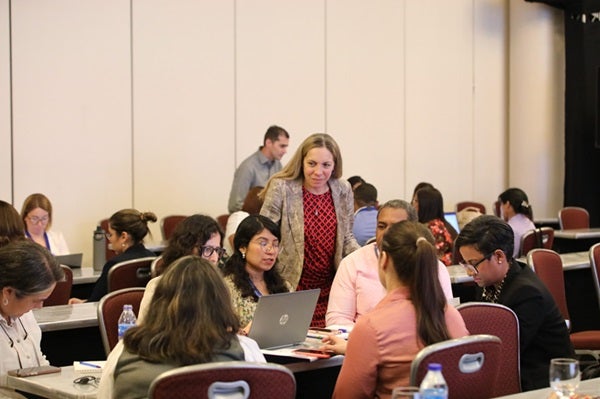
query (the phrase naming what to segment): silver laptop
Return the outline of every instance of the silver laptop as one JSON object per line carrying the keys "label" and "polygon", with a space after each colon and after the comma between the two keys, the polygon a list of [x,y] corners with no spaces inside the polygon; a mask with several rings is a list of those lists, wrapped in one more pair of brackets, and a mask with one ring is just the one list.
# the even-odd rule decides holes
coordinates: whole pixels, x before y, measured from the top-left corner
{"label": "silver laptop", "polygon": [[287,293],[273,294],[260,297],[256,309],[248,336],[256,341],[261,349],[272,349],[295,345],[304,342],[310,325],[319,295],[321,289],[313,289]]}
{"label": "silver laptop", "polygon": [[56,255],[55,257],[59,264],[62,264],[68,266],[72,268],[80,268],[82,264],[82,260],[83,254],[81,253],[74,253],[72,254],[60,255]]}

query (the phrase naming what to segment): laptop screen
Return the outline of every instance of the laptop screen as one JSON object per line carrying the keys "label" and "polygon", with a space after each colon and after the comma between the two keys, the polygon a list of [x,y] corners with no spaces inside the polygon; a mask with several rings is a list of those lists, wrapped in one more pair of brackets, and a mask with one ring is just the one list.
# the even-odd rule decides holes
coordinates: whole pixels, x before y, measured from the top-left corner
{"label": "laptop screen", "polygon": [[461,232],[460,231],[456,212],[445,212],[444,215],[445,219],[453,226],[457,233]]}

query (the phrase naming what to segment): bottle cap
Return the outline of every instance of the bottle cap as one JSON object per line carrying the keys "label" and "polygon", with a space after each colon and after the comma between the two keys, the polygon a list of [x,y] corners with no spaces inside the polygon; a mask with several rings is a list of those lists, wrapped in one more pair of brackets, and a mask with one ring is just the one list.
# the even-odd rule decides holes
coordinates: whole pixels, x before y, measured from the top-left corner
{"label": "bottle cap", "polygon": [[132,305],[130,304],[125,304],[123,307],[123,309],[130,309],[128,310],[132,309]]}
{"label": "bottle cap", "polygon": [[439,371],[443,370],[442,369],[442,365],[438,363],[429,363],[428,366],[428,370]]}

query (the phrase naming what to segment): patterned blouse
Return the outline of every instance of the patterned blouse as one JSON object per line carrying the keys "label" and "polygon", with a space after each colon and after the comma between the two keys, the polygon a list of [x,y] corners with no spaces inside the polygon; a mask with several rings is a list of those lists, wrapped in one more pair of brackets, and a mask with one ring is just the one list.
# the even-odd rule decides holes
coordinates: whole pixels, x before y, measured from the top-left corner
{"label": "patterned blouse", "polygon": [[429,228],[432,233],[435,240],[435,246],[437,250],[438,254],[438,258],[447,266],[453,265],[452,264],[453,240],[443,221],[440,219],[434,219],[427,223]]}
{"label": "patterned blouse", "polygon": [[[257,300],[255,297],[251,296],[242,297],[241,291],[238,289],[233,280],[233,276],[229,275],[224,277],[225,283],[229,290],[234,310],[238,316],[240,321],[240,327],[243,328],[249,324],[252,320],[257,306]],[[285,284],[288,291],[294,291],[286,280]]]}
{"label": "patterned blouse", "polygon": [[304,234],[305,238],[304,255],[304,264],[297,290],[320,288],[321,290],[311,324],[314,327],[325,327],[325,316],[331,287],[335,273],[334,260],[337,226],[337,219],[331,191],[318,195],[313,194],[303,188],[304,222]]}

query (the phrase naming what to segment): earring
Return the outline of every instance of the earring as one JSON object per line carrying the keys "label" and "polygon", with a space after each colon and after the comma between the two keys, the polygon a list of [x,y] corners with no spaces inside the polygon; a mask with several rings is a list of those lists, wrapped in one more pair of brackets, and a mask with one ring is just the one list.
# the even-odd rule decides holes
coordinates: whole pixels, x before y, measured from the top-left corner
{"label": "earring", "polygon": [[5,306],[8,305],[9,302],[8,299],[5,298],[3,301],[3,305]]}
{"label": "earring", "polygon": [[120,246],[125,247],[125,243],[121,243],[123,244]]}
{"label": "earring", "polygon": [[243,260],[244,258],[245,260],[245,252],[241,252]]}

